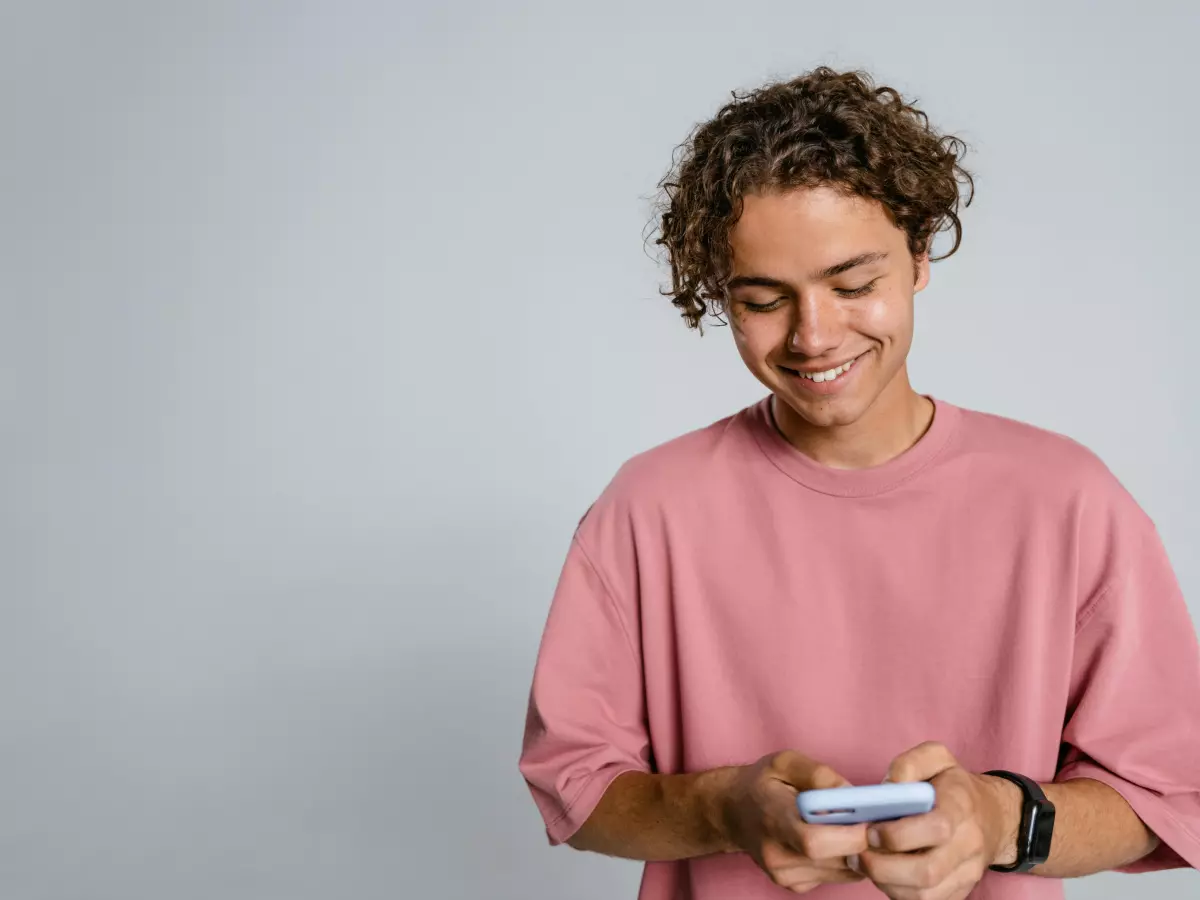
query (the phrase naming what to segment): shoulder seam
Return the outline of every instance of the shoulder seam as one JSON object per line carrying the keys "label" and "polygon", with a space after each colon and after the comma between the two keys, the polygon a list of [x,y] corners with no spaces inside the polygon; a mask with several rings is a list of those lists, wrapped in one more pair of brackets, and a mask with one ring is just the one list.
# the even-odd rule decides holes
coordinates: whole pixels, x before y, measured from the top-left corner
{"label": "shoulder seam", "polygon": [[1077,614],[1075,630],[1077,634],[1083,630],[1107,597],[1111,594],[1116,584],[1124,578],[1124,573],[1119,577],[1111,579],[1097,592],[1093,596]]}
{"label": "shoulder seam", "polygon": [[627,646],[635,661],[640,662],[640,655],[632,638],[628,624],[619,604],[616,599],[616,592],[605,574],[596,563],[584,544],[581,534],[578,529],[572,539],[580,551],[583,558],[601,583],[607,601],[616,616]]}
{"label": "shoulder seam", "polygon": [[1095,614],[1113,593],[1115,588],[1126,580],[1129,576],[1148,539],[1147,533],[1143,532],[1140,537],[1134,557],[1135,561],[1127,565],[1123,570],[1103,584],[1101,588],[1089,599],[1081,610],[1077,613],[1075,630],[1077,634],[1084,629]]}

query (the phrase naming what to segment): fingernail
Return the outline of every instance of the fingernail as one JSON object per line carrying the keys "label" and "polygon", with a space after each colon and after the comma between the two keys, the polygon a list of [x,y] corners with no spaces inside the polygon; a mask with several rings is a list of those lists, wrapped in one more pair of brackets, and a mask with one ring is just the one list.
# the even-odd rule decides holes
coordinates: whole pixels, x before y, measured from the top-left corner
{"label": "fingernail", "polygon": [[861,874],[861,870],[859,857],[857,854],[846,857],[846,863],[850,869]]}
{"label": "fingernail", "polygon": [[872,828],[867,831],[867,840],[870,847],[877,849],[881,847],[881,842],[879,834],[877,830]]}

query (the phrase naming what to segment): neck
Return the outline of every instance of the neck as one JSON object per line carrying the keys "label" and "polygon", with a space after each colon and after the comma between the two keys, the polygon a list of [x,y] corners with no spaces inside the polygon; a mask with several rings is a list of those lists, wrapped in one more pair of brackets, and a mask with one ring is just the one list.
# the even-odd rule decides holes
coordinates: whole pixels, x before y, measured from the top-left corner
{"label": "neck", "polygon": [[913,390],[909,382],[906,369],[902,369],[861,417],[847,425],[816,426],[801,417],[789,406],[776,397],[772,399],[775,420],[778,428],[794,447],[820,464],[836,469],[862,469],[880,465],[900,455],[913,446],[927,431],[932,421],[934,410],[933,403]]}

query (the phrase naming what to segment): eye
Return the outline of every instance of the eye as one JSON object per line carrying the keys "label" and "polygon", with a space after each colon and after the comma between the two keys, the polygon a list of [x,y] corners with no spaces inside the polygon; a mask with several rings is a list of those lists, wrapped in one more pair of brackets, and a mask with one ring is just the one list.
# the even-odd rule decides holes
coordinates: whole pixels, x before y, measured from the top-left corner
{"label": "eye", "polygon": [[747,301],[741,301],[742,306],[749,311],[754,312],[763,313],[772,311],[778,308],[783,302],[782,298],[778,298],[770,303],[755,303]]}
{"label": "eye", "polygon": [[834,291],[843,297],[850,298],[855,298],[867,295],[873,291],[875,286],[879,279],[879,276],[858,288],[850,289],[835,288]]}

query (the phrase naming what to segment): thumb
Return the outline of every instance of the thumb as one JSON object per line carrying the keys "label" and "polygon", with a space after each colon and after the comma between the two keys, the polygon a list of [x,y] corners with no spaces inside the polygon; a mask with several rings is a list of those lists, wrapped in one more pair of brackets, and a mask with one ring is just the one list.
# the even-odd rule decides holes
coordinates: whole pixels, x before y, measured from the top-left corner
{"label": "thumb", "polygon": [[778,755],[775,766],[777,776],[783,781],[799,791],[816,790],[850,786],[850,782],[830,767],[794,751],[789,751]]}
{"label": "thumb", "polygon": [[925,742],[903,753],[892,762],[885,781],[902,782],[930,781],[941,773],[958,765],[956,758],[945,745],[935,742]]}

